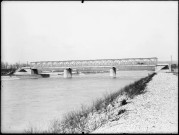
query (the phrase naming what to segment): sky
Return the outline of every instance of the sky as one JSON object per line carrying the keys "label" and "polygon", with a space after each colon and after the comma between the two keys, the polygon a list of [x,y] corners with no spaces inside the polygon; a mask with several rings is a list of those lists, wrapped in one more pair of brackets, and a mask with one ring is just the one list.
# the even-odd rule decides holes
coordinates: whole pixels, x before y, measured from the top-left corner
{"label": "sky", "polygon": [[53,2],[45,1],[3,1],[1,4],[1,61],[12,63],[18,62],[23,63],[37,61],[50,61],[73,60],[104,59],[140,58],[156,57],[160,60],[170,60],[172,55],[172,60],[178,60],[178,1],[118,1],[86,1],[82,3],[79,1],[51,1]]}

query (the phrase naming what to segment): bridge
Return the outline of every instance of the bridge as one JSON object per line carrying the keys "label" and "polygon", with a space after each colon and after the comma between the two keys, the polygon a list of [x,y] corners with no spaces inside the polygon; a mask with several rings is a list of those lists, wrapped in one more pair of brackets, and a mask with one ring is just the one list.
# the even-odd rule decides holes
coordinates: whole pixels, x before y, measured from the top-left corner
{"label": "bridge", "polygon": [[56,68],[60,68],[64,69],[64,78],[67,78],[72,77],[72,68],[79,69],[77,68],[94,67],[105,67],[110,68],[110,76],[112,77],[116,77],[116,67],[123,66],[151,66],[155,67],[157,64],[157,58],[155,57],[151,57],[153,58],[133,58],[115,59],[105,59],[87,60],[77,60],[59,61],[44,61],[32,62],[30,63],[30,67],[33,69],[38,69],[40,70],[45,69]]}

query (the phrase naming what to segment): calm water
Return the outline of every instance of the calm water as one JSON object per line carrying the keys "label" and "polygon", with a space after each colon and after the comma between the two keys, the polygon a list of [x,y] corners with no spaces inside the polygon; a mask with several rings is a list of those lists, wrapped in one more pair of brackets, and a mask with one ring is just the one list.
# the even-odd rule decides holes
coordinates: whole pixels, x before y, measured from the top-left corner
{"label": "calm water", "polygon": [[117,74],[117,78],[113,79],[109,77],[109,73],[92,74],[80,75],[73,75],[73,78],[69,79],[65,79],[61,76],[48,78],[34,79],[23,79],[25,80],[17,79],[13,79],[9,77],[2,77],[1,94],[1,124],[2,132],[22,132],[29,127],[36,127],[41,129],[45,129],[51,121],[55,119],[60,118],[67,112],[80,108],[82,104],[89,105],[96,99],[103,96],[106,93],[113,92],[118,90],[128,84],[131,83],[140,78],[147,76],[150,71],[118,71]]}

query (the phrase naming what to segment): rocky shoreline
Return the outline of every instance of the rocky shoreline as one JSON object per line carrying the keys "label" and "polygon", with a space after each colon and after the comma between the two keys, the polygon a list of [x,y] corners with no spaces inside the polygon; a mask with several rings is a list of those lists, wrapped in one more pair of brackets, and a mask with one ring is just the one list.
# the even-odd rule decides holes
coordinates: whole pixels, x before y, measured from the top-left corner
{"label": "rocky shoreline", "polygon": [[[154,76],[145,89],[146,93],[137,96],[133,99],[129,100],[127,100],[128,104],[122,106],[123,110],[126,110],[120,118],[119,120],[109,121],[105,124],[99,128],[92,132],[93,133],[178,133],[178,78],[177,76],[172,74],[173,73],[158,73],[158,74]],[[116,108],[112,108],[113,112],[117,112]]]}

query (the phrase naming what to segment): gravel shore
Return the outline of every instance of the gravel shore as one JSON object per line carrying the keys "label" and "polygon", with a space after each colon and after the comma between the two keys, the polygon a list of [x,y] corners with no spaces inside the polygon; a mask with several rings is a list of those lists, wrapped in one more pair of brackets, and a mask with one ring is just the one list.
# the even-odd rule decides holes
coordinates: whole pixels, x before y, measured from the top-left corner
{"label": "gravel shore", "polygon": [[[145,88],[146,93],[136,96],[134,99],[128,100],[128,104],[127,104],[121,107],[126,110],[120,117],[120,118],[113,121],[108,121],[106,124],[92,132],[95,133],[178,133],[178,76],[174,75],[171,73],[158,73],[158,74],[154,76],[150,82],[147,85],[146,90]],[[114,108],[113,113],[116,110],[119,108]]]}

